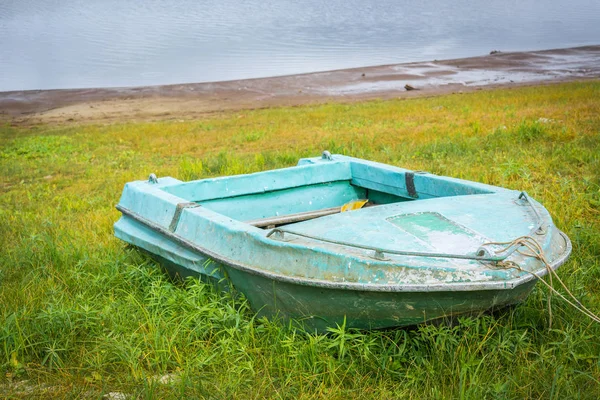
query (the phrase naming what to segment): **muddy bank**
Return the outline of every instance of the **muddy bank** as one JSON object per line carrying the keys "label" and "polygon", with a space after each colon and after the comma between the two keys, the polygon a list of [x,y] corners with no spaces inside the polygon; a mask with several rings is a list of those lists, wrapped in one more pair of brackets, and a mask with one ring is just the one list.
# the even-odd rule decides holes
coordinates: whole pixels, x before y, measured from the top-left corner
{"label": "muddy bank", "polygon": [[[181,119],[195,118],[204,114],[230,110],[339,101],[353,101],[366,99],[426,96],[514,85],[525,85],[600,78],[600,45],[565,49],[508,53],[497,53],[479,57],[359,68],[279,77],[220,82],[124,88],[0,92],[0,119],[16,124],[81,122],[105,123],[130,120]],[[406,84],[416,89],[407,91]]]}

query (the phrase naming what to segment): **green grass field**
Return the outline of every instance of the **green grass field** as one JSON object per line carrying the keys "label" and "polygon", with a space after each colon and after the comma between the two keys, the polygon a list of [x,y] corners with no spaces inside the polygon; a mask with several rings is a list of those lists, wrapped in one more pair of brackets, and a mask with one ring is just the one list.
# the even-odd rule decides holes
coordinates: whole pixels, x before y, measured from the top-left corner
{"label": "green grass field", "polygon": [[551,330],[546,305],[548,291],[540,284],[524,304],[492,315],[460,319],[457,323],[372,332],[351,331],[339,326],[328,335],[307,334],[255,316],[241,297],[233,298],[191,279],[183,283],[170,282],[149,259],[113,237],[112,225],[120,215],[114,208],[125,182],[145,178],[152,172],[185,180],[249,172],[294,165],[300,157],[319,155],[323,149],[401,166],[521,190],[543,203],[573,242],[573,255],[558,272],[575,295],[594,312],[600,313],[600,81],[471,93],[430,98],[267,109],[224,114],[193,121],[25,127],[0,126],[0,398],[99,398],[112,391],[136,398],[378,398],[472,398],[600,399],[600,326],[554,297]]}

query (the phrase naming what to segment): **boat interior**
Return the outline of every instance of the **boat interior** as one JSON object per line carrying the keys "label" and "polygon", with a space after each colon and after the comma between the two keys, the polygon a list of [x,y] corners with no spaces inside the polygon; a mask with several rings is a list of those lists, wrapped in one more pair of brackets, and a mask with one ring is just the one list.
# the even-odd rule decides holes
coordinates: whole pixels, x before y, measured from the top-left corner
{"label": "boat interior", "polygon": [[199,180],[161,187],[164,191],[236,220],[245,222],[259,228],[270,228],[317,218],[350,210],[396,203],[452,196],[493,193],[492,187],[445,177],[374,164],[365,164],[345,162],[333,162],[331,163],[310,163],[296,167],[244,175]]}

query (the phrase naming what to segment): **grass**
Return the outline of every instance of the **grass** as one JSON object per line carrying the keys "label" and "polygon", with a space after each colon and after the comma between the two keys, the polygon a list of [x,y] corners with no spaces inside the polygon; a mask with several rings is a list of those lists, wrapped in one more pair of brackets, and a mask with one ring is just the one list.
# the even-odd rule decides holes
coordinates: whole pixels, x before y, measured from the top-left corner
{"label": "grass", "polygon": [[149,259],[112,237],[112,225],[120,215],[114,208],[125,182],[147,177],[149,173],[186,179],[251,172],[292,165],[301,157],[318,155],[324,150],[526,191],[549,209],[558,227],[572,237],[574,254],[558,272],[577,297],[597,313],[600,308],[600,81],[415,99],[268,109],[224,114],[193,121],[171,121],[134,124],[0,127],[0,397],[69,397],[97,398],[114,391],[136,398],[444,398],[600,398],[600,327],[555,299],[552,329],[548,329],[547,292],[540,284],[523,305],[492,315],[460,319],[456,324],[424,325],[411,329],[364,332],[338,327],[326,335],[307,334],[272,321],[257,319],[242,298],[218,292],[193,279],[177,284],[168,280]]}

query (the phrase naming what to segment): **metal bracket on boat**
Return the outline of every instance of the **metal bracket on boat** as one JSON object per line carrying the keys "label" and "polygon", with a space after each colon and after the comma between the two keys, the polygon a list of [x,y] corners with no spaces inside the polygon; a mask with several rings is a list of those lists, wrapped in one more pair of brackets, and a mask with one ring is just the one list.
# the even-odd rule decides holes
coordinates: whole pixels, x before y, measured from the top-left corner
{"label": "metal bracket on boat", "polygon": [[172,220],[170,224],[169,229],[171,232],[175,232],[177,228],[183,209],[188,208],[192,208],[199,207],[200,205],[196,203],[190,202],[183,202],[177,204]]}
{"label": "metal bracket on boat", "polygon": [[390,261],[391,259],[385,256],[384,252],[382,250],[376,249],[371,257],[371,258],[382,261]]}
{"label": "metal bracket on boat", "polygon": [[537,219],[537,224],[538,224],[537,228],[534,228],[534,233],[538,235],[543,235],[547,233],[546,229],[543,225],[543,221],[538,211],[533,204],[530,199],[528,195],[525,191],[522,191],[519,196],[517,200],[524,200],[529,204],[533,211]]}
{"label": "metal bracket on boat", "polygon": [[488,259],[493,257],[493,256],[489,251],[489,250],[483,247],[479,247],[475,254],[476,257],[479,258]]}
{"label": "metal bracket on boat", "polygon": [[148,178],[148,182],[152,184],[154,184],[158,183],[158,179],[155,173],[151,173]]}
{"label": "metal bracket on boat", "polygon": [[416,190],[414,182],[414,172],[406,172],[405,175],[405,186],[409,196],[413,198],[417,198],[419,197]]}
{"label": "metal bracket on boat", "polygon": [[322,152],[322,159],[330,161],[333,160],[331,153],[328,151],[326,150]]}
{"label": "metal bracket on boat", "polygon": [[285,235],[283,231],[279,229],[272,229],[266,236],[267,238],[271,238],[277,240],[283,240],[285,239]]}

